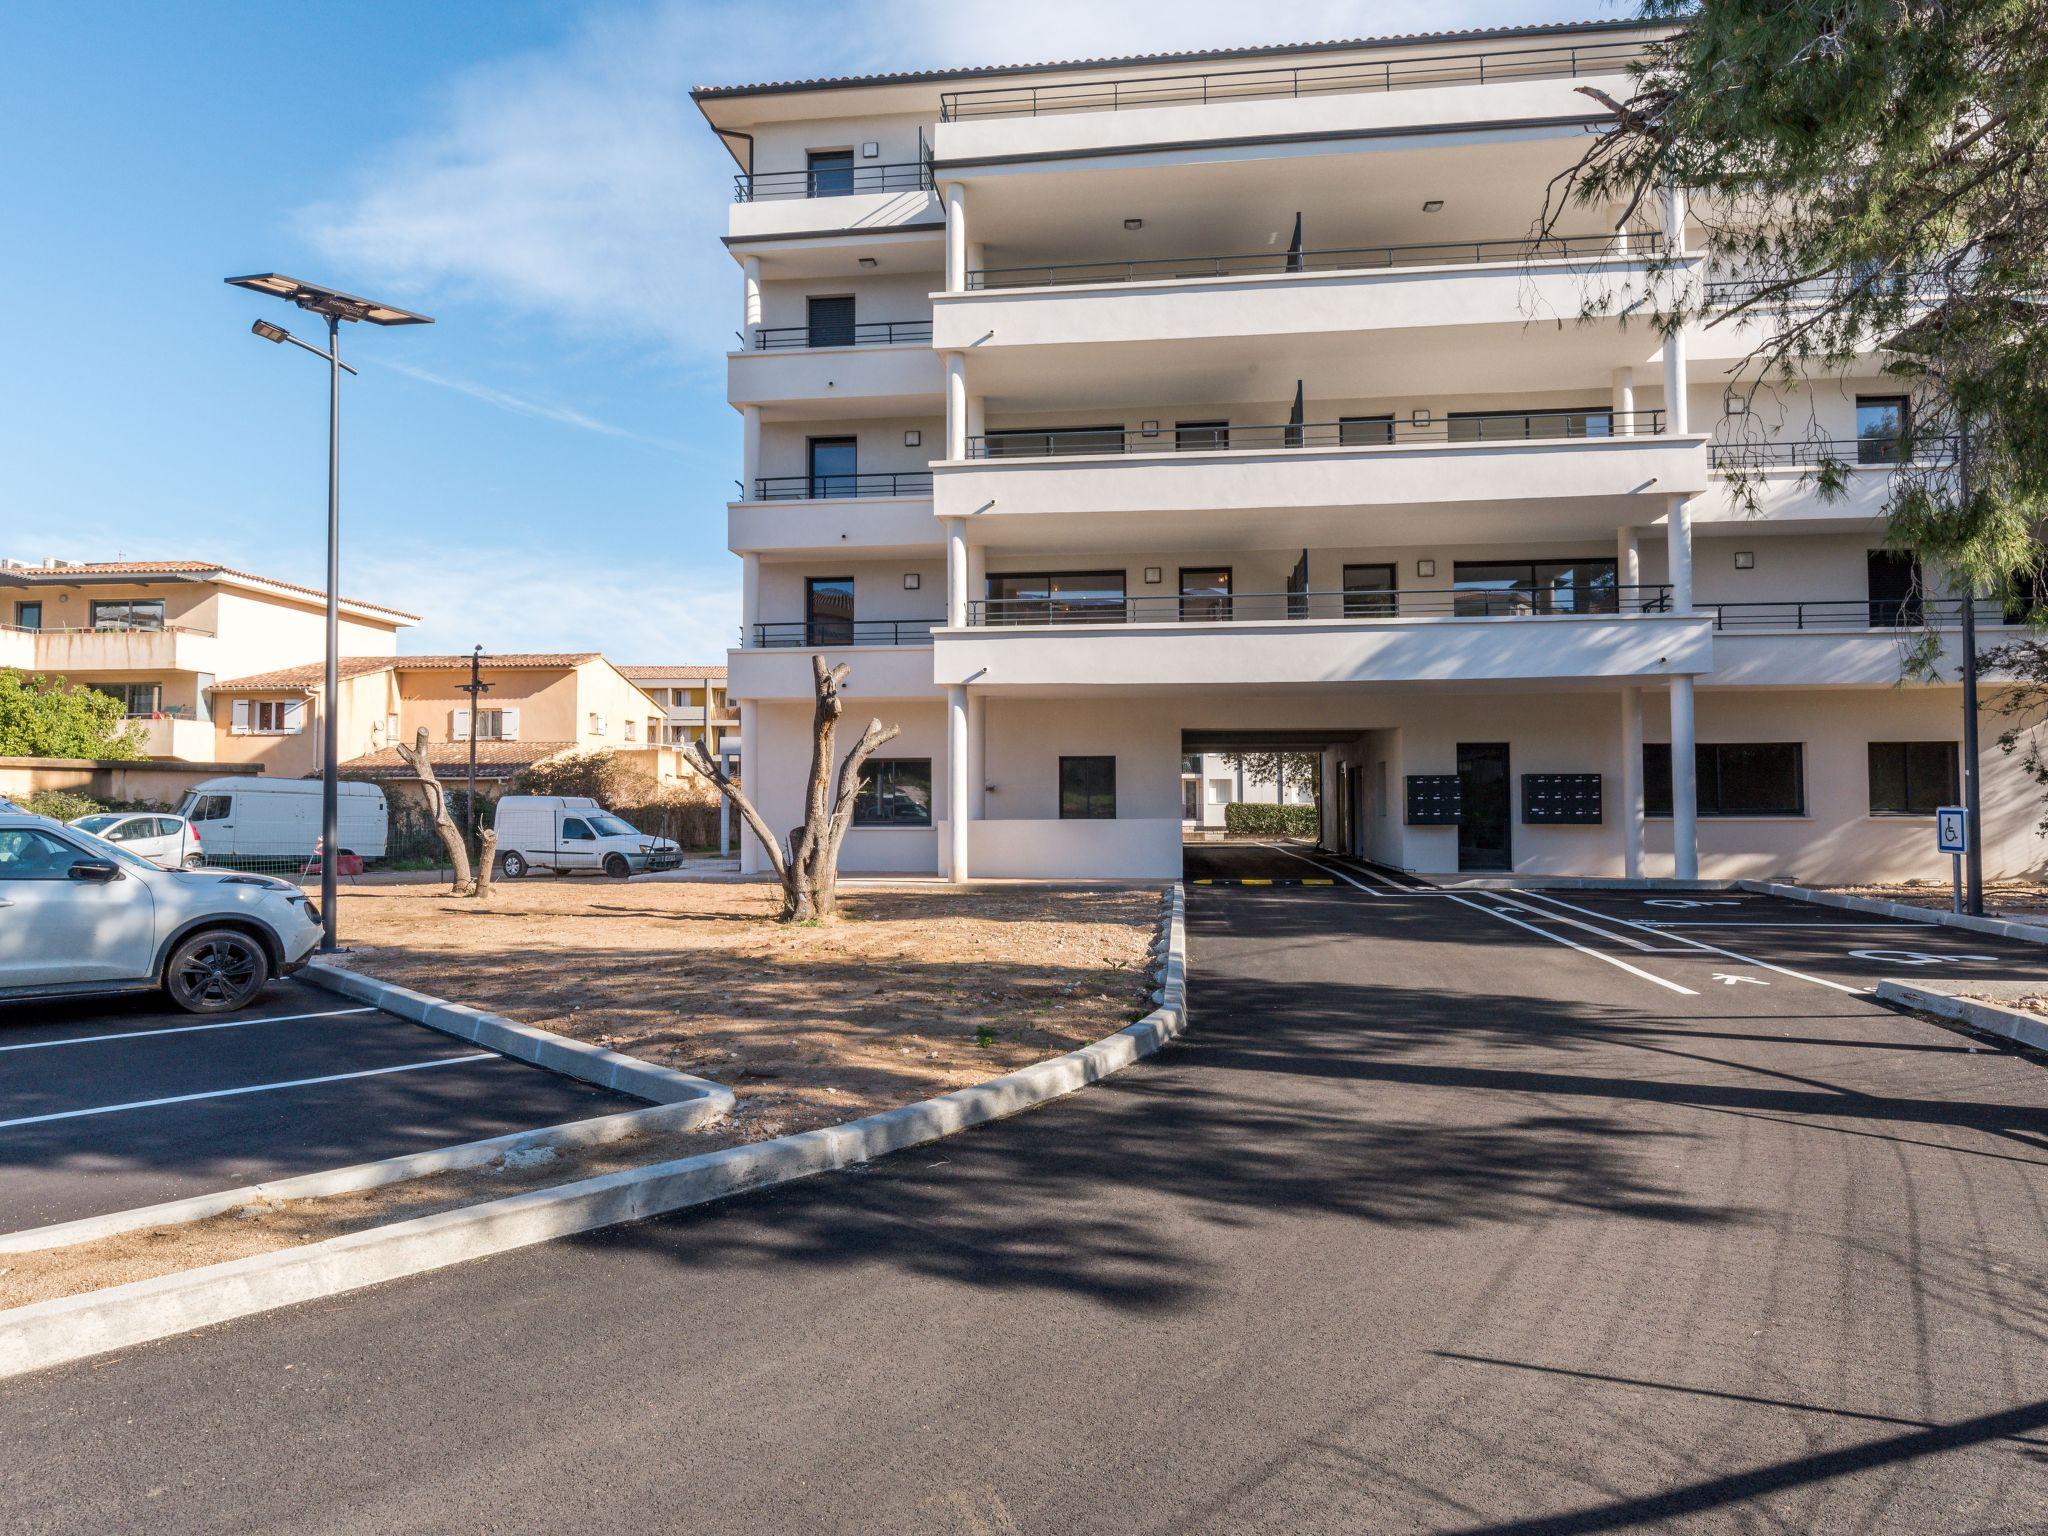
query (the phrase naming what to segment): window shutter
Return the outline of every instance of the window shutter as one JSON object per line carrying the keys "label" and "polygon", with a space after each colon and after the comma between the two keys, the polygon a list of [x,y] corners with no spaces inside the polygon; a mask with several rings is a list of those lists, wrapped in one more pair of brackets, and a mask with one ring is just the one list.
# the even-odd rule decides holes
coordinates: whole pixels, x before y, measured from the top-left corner
{"label": "window shutter", "polygon": [[519,722],[519,712],[517,708],[501,708],[500,713],[500,737],[505,740],[518,740]]}
{"label": "window shutter", "polygon": [[471,710],[459,707],[451,712],[450,736],[452,740],[466,740],[470,737],[471,723]]}
{"label": "window shutter", "polygon": [[250,733],[250,700],[238,699],[233,702],[232,710],[231,735],[246,735]]}
{"label": "window shutter", "polygon": [[287,701],[283,706],[282,730],[286,734],[299,734],[303,731],[305,706],[303,701]]}

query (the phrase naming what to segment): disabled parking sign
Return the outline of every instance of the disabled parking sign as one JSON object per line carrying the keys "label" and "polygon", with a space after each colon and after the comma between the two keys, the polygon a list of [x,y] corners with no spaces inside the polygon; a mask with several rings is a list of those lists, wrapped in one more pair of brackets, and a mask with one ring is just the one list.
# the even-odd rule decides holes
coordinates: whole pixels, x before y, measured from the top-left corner
{"label": "disabled parking sign", "polygon": [[1964,807],[1942,807],[1936,811],[1936,823],[1938,852],[1959,855],[1968,852],[1967,816]]}

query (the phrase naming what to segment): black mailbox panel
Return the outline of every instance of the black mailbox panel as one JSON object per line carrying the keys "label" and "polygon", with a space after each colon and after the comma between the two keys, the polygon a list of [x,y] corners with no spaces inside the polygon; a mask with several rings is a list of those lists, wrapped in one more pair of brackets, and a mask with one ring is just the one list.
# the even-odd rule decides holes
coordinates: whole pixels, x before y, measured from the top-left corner
{"label": "black mailbox panel", "polygon": [[1462,806],[1459,779],[1455,773],[1434,775],[1410,775],[1406,777],[1406,824],[1419,826],[1456,825],[1461,821]]}
{"label": "black mailbox panel", "polygon": [[1595,773],[1542,773],[1522,775],[1522,823],[1534,825],[1599,825],[1602,821],[1602,775]]}

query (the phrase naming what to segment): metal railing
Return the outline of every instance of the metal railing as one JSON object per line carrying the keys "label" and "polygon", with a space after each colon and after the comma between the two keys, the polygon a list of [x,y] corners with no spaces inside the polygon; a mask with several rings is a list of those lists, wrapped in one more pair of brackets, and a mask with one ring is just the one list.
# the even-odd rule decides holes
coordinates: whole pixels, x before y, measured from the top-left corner
{"label": "metal railing", "polygon": [[[1817,303],[1834,298],[1839,293],[1858,287],[1886,287],[1905,297],[1916,298],[1942,295],[1955,280],[1940,271],[1874,274],[1844,284],[1829,276],[1814,277],[1791,285],[1772,296],[1792,305]],[[1708,281],[1703,288],[1703,299],[1708,308],[1728,308],[1750,301],[1772,285],[1757,278],[1729,277]]]}
{"label": "metal railing", "polygon": [[1581,236],[1330,248],[1310,250],[1017,266],[969,270],[966,281],[969,290],[1175,280],[1234,276],[1377,269],[1425,265],[1482,264],[1528,260],[1588,258],[1614,254],[1648,254],[1663,247],[1662,237],[1639,231],[1626,239],[1614,233]]}
{"label": "metal railing", "polygon": [[925,471],[756,477],[753,500],[774,501],[896,496],[929,495],[932,489],[932,474]]}
{"label": "metal railing", "polygon": [[163,624],[114,621],[105,621],[99,623],[74,626],[42,626],[32,628],[14,625],[0,625],[0,627],[15,632],[48,635],[75,635],[120,633],[189,635],[214,639],[217,632],[181,624]]}
{"label": "metal railing", "polygon": [[1710,468],[1723,469],[1799,466],[1816,467],[1831,463],[1864,466],[1939,465],[1954,462],[1955,440],[1949,436],[1916,438],[1881,437],[1712,444],[1709,448]]}
{"label": "metal railing", "polygon": [[1173,426],[1165,423],[1157,429],[1000,430],[967,438],[967,452],[970,459],[1212,451],[1268,451],[1312,448],[1388,446],[1413,442],[1486,443],[1662,435],[1664,428],[1663,410],[1616,412],[1604,410],[1459,413],[1457,417],[1423,420],[1379,417],[1295,424]]}
{"label": "metal railing", "polygon": [[1650,57],[1650,49],[1639,40],[1554,45],[1549,47],[1467,51],[1293,67],[1275,67],[943,92],[940,121],[1095,111],[1119,111],[1158,106],[1346,92],[1378,92],[1430,86],[1618,73]]}
{"label": "metal railing", "polygon": [[[1925,623],[1954,622],[1962,617],[1963,599],[1956,598],[1907,597],[1727,603],[1695,603],[1695,612],[1713,617],[1716,631],[1835,629],[1883,630],[1913,628]],[[1974,612],[1978,624],[1999,625],[2011,622],[2000,602],[1978,599]]]}
{"label": "metal railing", "polygon": [[933,183],[929,162],[919,162],[811,168],[778,172],[735,174],[735,201],[740,203],[773,200],[843,196],[865,193],[930,189]]}
{"label": "metal railing", "polygon": [[1499,618],[1565,615],[1610,616],[1669,612],[1672,589],[1663,585],[1617,586],[1611,585],[1579,588],[1542,586],[1400,590],[1360,590],[1116,596],[982,599],[968,603],[969,626],[1012,627],[1094,624],[1181,624],[1260,623],[1295,620],[1442,618]]}
{"label": "metal railing", "polygon": [[932,630],[945,622],[942,617],[908,620],[873,620],[819,619],[803,621],[755,623],[750,643],[743,626],[742,643],[757,648],[923,645],[930,644]]}
{"label": "metal railing", "polygon": [[931,342],[933,325],[930,320],[897,322],[860,322],[850,326],[812,325],[780,327],[755,327],[753,349],[762,351]]}

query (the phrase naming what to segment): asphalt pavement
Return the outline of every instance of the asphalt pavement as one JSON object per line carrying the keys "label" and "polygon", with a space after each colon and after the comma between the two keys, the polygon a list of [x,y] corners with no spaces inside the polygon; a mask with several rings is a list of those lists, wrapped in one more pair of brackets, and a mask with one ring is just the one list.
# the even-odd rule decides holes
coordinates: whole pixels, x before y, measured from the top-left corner
{"label": "asphalt pavement", "polygon": [[169,1006],[158,996],[0,1007],[0,1232],[12,1231],[633,1108],[642,1102],[520,1063],[301,982],[274,983],[247,1011],[201,1018]]}
{"label": "asphalt pavement", "polygon": [[[1730,1531],[1970,1533],[2048,1531],[2048,1073],[2037,1060],[1876,1005],[1859,948],[1952,954],[1928,967],[2038,974],[2039,950],[1925,931],[1819,929],[1781,903],[1667,909],[1585,897],[1421,891],[1366,867],[1313,859],[1331,886],[1190,886],[1191,1029],[1182,1042],[1114,1079],[1025,1116],[849,1171],[156,1344],[0,1386],[0,1527],[12,1531],[497,1531],[1227,1533]],[[1228,852],[1229,878],[1278,879],[1296,855]]]}

